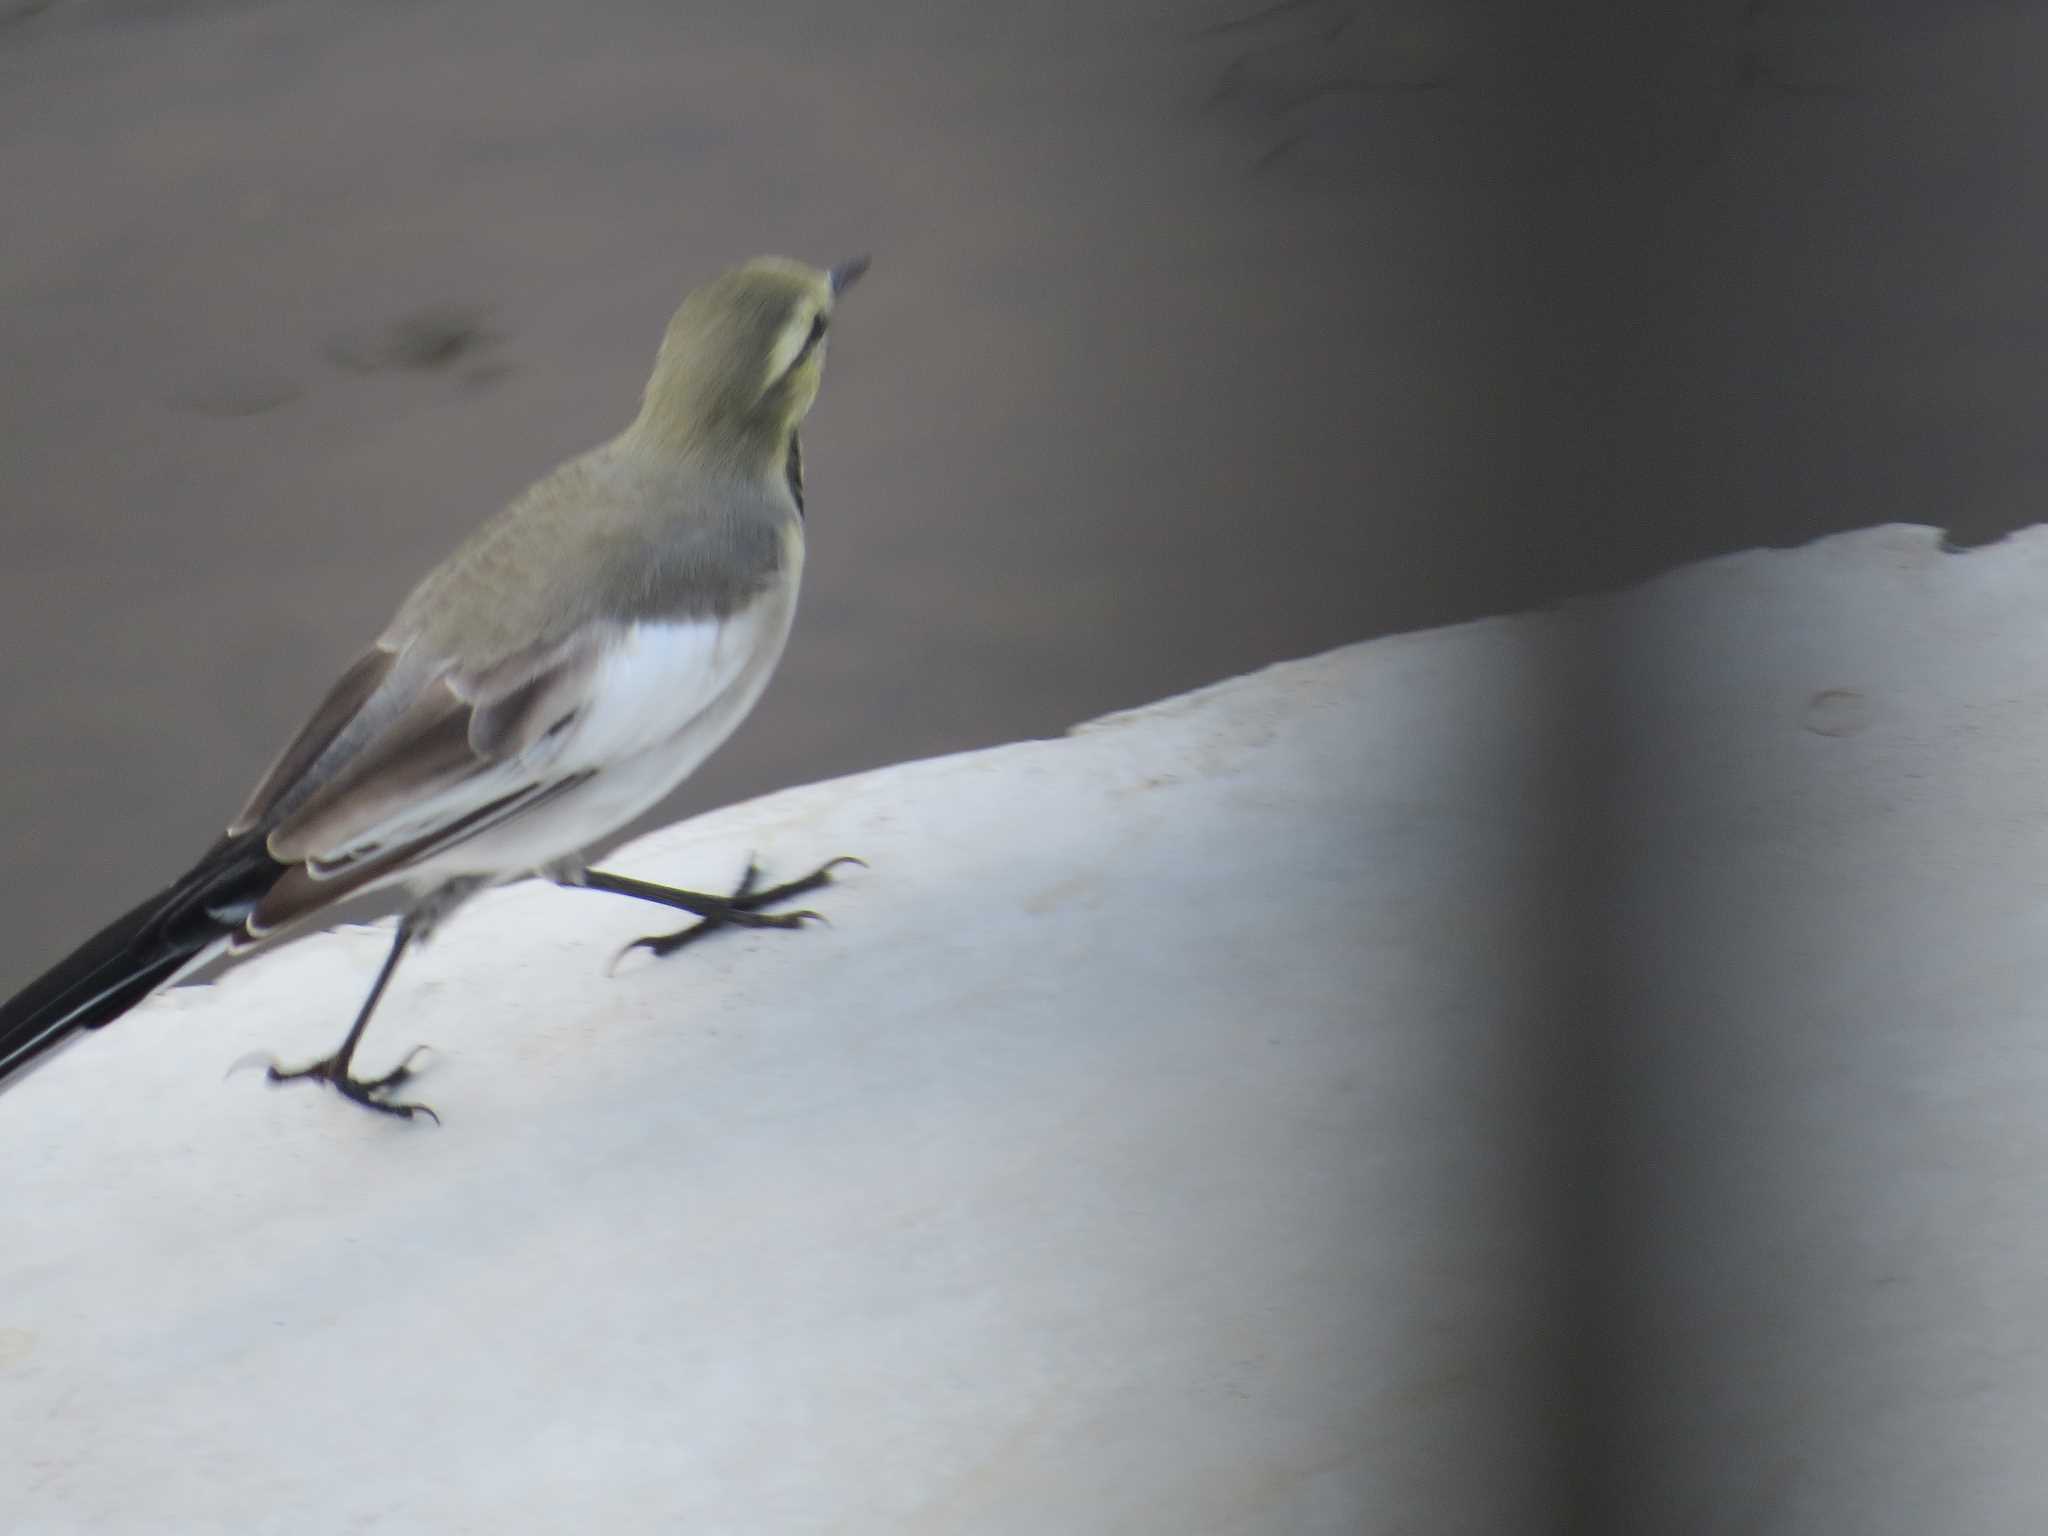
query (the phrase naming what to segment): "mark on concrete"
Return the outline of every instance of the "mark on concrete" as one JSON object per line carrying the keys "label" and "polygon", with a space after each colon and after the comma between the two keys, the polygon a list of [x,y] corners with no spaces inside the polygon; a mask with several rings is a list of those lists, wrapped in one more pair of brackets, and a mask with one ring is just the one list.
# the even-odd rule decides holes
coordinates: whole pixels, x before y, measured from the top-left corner
{"label": "mark on concrete", "polygon": [[0,1328],[0,1372],[9,1369],[26,1360],[33,1351],[36,1336],[32,1330],[23,1328]]}
{"label": "mark on concrete", "polygon": [[227,377],[205,383],[171,398],[167,403],[172,409],[203,416],[225,419],[243,418],[266,413],[298,399],[303,393],[302,386],[282,376],[248,375]]}
{"label": "mark on concrete", "polygon": [[1837,688],[1818,691],[1808,699],[1802,717],[1802,725],[1808,731],[1828,737],[1848,737],[1861,733],[1871,722],[1873,710],[1868,698],[1858,690]]}
{"label": "mark on concrete", "polygon": [[397,319],[378,332],[339,338],[329,344],[327,356],[338,366],[352,372],[369,373],[392,371],[434,372],[448,369],[458,362],[469,361],[474,365],[477,355],[496,344],[498,339],[484,325],[485,312],[476,306],[447,304],[423,307]]}

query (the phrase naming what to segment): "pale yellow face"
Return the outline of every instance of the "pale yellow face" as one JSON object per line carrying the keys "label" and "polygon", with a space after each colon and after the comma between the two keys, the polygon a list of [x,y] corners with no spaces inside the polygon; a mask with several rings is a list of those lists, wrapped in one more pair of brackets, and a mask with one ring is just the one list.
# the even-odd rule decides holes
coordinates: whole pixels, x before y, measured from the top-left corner
{"label": "pale yellow face", "polygon": [[852,278],[827,272],[782,258],[762,257],[731,270],[689,295],[670,323],[649,385],[642,419],[655,418],[666,436],[747,450],[774,451],[802,421],[816,399],[821,384],[826,342],[837,294]]}
{"label": "pale yellow face", "polygon": [[816,293],[807,293],[790,314],[771,350],[760,388],[764,398],[779,389],[792,422],[800,422],[814,403],[821,385],[831,311],[832,297],[828,287],[821,301]]}

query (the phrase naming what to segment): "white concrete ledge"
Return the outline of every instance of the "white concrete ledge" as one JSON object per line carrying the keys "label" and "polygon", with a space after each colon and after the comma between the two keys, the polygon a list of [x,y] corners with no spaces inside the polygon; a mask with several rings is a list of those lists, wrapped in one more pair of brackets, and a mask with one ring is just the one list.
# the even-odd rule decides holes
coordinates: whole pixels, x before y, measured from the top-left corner
{"label": "white concrete ledge", "polygon": [[[720,888],[754,850],[773,874],[853,851],[873,864],[816,898],[831,928],[735,936],[605,976],[614,951],[668,916],[609,896],[524,885],[476,901],[402,969],[365,1049],[369,1071],[419,1040],[439,1051],[418,1088],[444,1126],[384,1122],[311,1088],[280,1091],[222,1070],[252,1049],[299,1060],[335,1044],[389,938],[365,928],[315,937],[150,1006],[60,1056],[0,1104],[0,1442],[8,1446],[8,1529],[147,1531],[1357,1531],[1370,1510],[1425,1508],[1443,1490],[1405,1448],[1501,1413],[1449,1380],[1488,1368],[1455,1302],[1415,1292],[1417,1245],[1462,1269],[1477,1238],[1414,1156],[1431,1126],[1468,1115],[1487,1060],[1455,1049],[1494,1008],[1487,974],[1443,978],[1417,958],[1443,900],[1367,881],[1387,828],[1372,807],[1473,795],[1489,771],[1472,735],[1512,730],[1470,676],[1511,633],[1501,626],[1303,661],[1048,741],[920,763],[778,795],[648,838],[610,862],[662,880]],[[1408,858],[1454,866],[1475,911],[1495,880],[1491,835],[1411,837]]]}
{"label": "white concrete ledge", "polygon": [[[644,840],[615,863],[669,881],[716,887],[754,850],[774,874],[850,851],[873,863],[818,899],[830,929],[740,936],[603,974],[650,914],[613,898],[524,886],[477,902],[402,971],[367,1051],[371,1067],[423,1039],[440,1051],[419,1088],[447,1123],[412,1127],[222,1070],[251,1049],[300,1059],[335,1043],[386,944],[374,929],[324,935],[162,1001],[69,1052],[0,1102],[0,1497],[8,1530],[1205,1533],[1495,1532],[1539,1527],[1568,1456],[1590,1454],[1627,1529],[1904,1532],[2042,1529],[2048,1366],[2048,534],[1950,557],[1929,529],[1880,529],[1795,551],[1719,560],[1574,611],[1397,638],[1285,666],[1043,741],[783,793]],[[1621,750],[1604,782],[1611,929],[1550,921],[1576,854],[1556,834],[1561,701],[1607,705]],[[1561,932],[1594,943],[1619,1009],[1576,1098],[1556,1068]],[[1600,1122],[1592,1220],[1559,1196],[1559,1105]],[[1606,1374],[1573,1396],[1574,1350],[1593,1344]],[[1565,685],[1591,656],[1608,676],[1593,696]]]}

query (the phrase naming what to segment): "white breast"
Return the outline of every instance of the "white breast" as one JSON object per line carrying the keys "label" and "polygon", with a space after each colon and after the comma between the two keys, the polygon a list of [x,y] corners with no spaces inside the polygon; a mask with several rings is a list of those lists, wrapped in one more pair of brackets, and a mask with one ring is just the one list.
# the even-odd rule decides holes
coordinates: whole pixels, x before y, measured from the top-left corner
{"label": "white breast", "polygon": [[643,623],[623,630],[600,658],[573,727],[545,746],[545,777],[557,778],[585,769],[598,770],[586,783],[407,871],[408,883],[425,886],[451,874],[519,874],[588,848],[662,800],[729,736],[758,700],[782,654],[794,618],[800,551],[781,581],[746,609],[725,619]]}
{"label": "white breast", "polygon": [[727,619],[635,624],[606,646],[591,676],[586,700],[570,730],[551,757],[556,771],[609,766],[665,743],[688,730],[734,684],[765,645],[777,651],[788,626],[764,623],[759,605]]}

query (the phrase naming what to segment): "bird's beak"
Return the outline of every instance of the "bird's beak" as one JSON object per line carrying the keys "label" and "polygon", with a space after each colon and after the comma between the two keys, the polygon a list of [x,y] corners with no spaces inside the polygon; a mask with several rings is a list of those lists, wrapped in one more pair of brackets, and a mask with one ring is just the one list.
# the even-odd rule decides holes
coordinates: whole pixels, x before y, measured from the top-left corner
{"label": "bird's beak", "polygon": [[828,277],[832,293],[835,299],[852,286],[867,270],[870,264],[870,256],[863,254],[840,263],[829,270]]}

